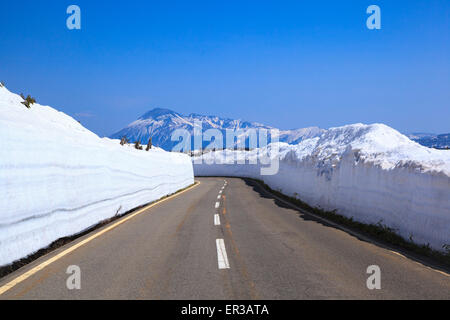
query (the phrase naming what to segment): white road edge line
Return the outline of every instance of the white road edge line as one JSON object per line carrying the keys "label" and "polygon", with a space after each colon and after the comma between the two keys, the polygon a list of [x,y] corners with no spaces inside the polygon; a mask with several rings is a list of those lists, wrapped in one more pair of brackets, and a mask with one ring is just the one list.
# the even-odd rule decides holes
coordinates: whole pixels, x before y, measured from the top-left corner
{"label": "white road edge line", "polygon": [[217,252],[218,258],[218,268],[221,269],[228,269],[230,268],[229,264],[225,247],[224,240],[222,239],[216,239]]}
{"label": "white road edge line", "polygon": [[215,206],[216,209],[219,208],[220,204],[221,203],[217,202],[216,201]]}
{"label": "white road edge line", "polygon": [[214,217],[214,225],[216,226],[220,226],[220,218],[219,214],[215,214]]}

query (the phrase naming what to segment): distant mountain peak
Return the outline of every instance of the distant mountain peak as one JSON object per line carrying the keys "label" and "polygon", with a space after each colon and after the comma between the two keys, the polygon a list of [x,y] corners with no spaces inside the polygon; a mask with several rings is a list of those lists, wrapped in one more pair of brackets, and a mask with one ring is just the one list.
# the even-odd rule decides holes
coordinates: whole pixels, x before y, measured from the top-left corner
{"label": "distant mountain peak", "polygon": [[[213,115],[205,115],[194,113],[185,116],[169,109],[163,108],[154,108],[146,113],[123,129],[109,137],[115,139],[119,139],[125,135],[130,141],[147,141],[151,136],[154,145],[162,148],[166,150],[171,150],[179,141],[171,141],[172,133],[178,129],[185,129],[193,135],[194,122],[201,121],[204,131],[212,128],[220,130],[225,138],[227,129],[235,130],[262,129],[270,130],[275,128],[263,124],[239,119],[223,118]],[[316,136],[325,131],[317,127],[306,128],[293,130],[284,130],[280,131],[278,137],[280,141],[292,144],[298,143],[304,139]],[[205,142],[202,147],[206,147],[210,142]],[[272,139],[269,131],[269,135],[268,140]],[[245,142],[248,145],[248,136]]]}
{"label": "distant mountain peak", "polygon": [[[115,139],[119,139],[125,136],[131,141],[147,141],[151,136],[154,145],[169,151],[180,141],[172,141],[172,134],[178,129],[183,129],[189,132],[193,136],[194,125],[196,121],[200,121],[204,132],[209,129],[217,129],[222,132],[224,138],[226,135],[226,130],[233,130],[264,129],[269,130],[275,128],[259,123],[237,119],[223,118],[213,115],[204,115],[196,113],[191,113],[186,116],[166,108],[154,108],[146,113],[123,129],[109,137]],[[278,141],[290,144],[297,144],[306,139],[318,137],[328,131],[317,127],[302,128],[289,130],[279,130]],[[424,133],[416,133],[408,135],[408,138],[425,146],[444,149],[450,147],[450,138],[449,134],[443,134],[439,135]],[[368,126],[361,124],[353,124],[355,125],[339,128],[347,130],[347,135],[352,136],[350,131],[367,130],[375,131],[380,129],[383,133],[388,131],[383,124],[375,124]],[[205,141],[202,146],[204,148],[208,146],[210,142]],[[246,147],[248,144],[248,136],[246,136],[245,141]],[[269,132],[268,141],[272,139],[271,133]],[[329,134],[334,132],[331,127]],[[190,146],[194,146],[193,139]]]}
{"label": "distant mountain peak", "polygon": [[408,138],[424,146],[431,147],[429,148],[445,149],[449,149],[450,147],[450,133],[445,134],[441,134],[414,132],[415,133],[407,134]]}
{"label": "distant mountain peak", "polygon": [[167,115],[179,115],[178,113],[172,110],[165,108],[155,108],[147,112],[139,118],[140,120],[149,119],[155,119],[162,116]]}

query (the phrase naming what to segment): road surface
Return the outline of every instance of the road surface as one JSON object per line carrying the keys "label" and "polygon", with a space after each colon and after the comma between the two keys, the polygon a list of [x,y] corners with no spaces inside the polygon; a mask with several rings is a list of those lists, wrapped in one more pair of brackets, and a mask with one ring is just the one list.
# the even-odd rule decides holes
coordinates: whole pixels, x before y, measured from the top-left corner
{"label": "road surface", "polygon": [[[105,232],[106,226],[80,238],[22,268],[0,280],[0,289],[13,281],[14,286],[0,295],[0,299],[450,299],[450,277],[446,274],[354,236],[289,207],[272,197],[253,182],[235,178],[199,178],[200,185],[150,208]],[[372,265],[379,266],[381,274],[381,289],[368,290],[366,282],[369,276],[366,269]],[[66,283],[68,277],[67,268],[74,265],[79,267],[81,289],[68,290]],[[99,232],[103,233],[59,258],[53,258]],[[46,263],[42,270],[24,273]]]}

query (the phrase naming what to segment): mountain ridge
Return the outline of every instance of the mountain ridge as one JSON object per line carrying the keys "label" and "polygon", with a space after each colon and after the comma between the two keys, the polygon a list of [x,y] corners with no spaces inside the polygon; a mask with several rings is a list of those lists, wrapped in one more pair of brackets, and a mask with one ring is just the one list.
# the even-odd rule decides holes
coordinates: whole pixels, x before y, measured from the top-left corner
{"label": "mountain ridge", "polygon": [[423,132],[417,133],[418,132],[414,133],[407,134],[407,137],[416,142],[417,142],[422,145],[430,148],[441,149],[450,149],[450,133],[439,134],[431,133],[421,133]]}
{"label": "mountain ridge", "polygon": [[[166,150],[172,150],[180,141],[171,141],[172,133],[179,129],[183,129],[188,131],[191,135],[190,144],[194,150],[193,130],[197,120],[202,122],[203,131],[210,129],[218,129],[225,138],[227,130],[248,130],[246,129],[267,130],[276,129],[276,128],[256,122],[239,119],[224,118],[214,115],[204,115],[197,113],[191,113],[187,115],[182,114],[167,108],[161,108],[157,107],[150,110],[145,113],[126,127],[110,136],[113,139],[119,139],[125,136],[131,142],[139,141],[146,144],[151,136],[153,144]],[[312,127],[284,130],[279,130],[279,141],[291,144],[297,144],[306,139],[313,138],[318,136],[328,130]],[[441,149],[445,149],[450,147],[450,134],[414,133],[404,134],[410,139],[426,147]],[[209,141],[203,141],[201,148],[207,148],[210,143]],[[249,147],[249,139],[246,135],[244,143],[245,147]],[[268,142],[272,141],[272,137],[269,131],[268,136]]]}
{"label": "mountain ridge", "polygon": [[[203,130],[214,129],[218,129],[225,138],[226,130],[241,130],[254,129],[258,130],[262,129],[266,130],[277,129],[257,122],[238,119],[224,118],[213,115],[204,115],[196,113],[192,113],[185,115],[166,108],[155,108],[145,113],[126,127],[110,136],[113,139],[119,139],[125,136],[130,142],[139,141],[146,144],[151,136],[153,144],[166,150],[171,150],[180,141],[171,141],[171,137],[173,132],[178,129],[186,129],[193,137],[193,131],[196,121],[201,121]],[[317,127],[304,128],[289,130],[279,130],[279,141],[290,143],[297,143],[303,140],[317,135],[325,130]],[[249,138],[245,137],[244,147],[249,147]],[[207,141],[202,143],[202,148],[205,148],[211,143]],[[272,141],[272,136],[268,132],[268,141]],[[192,137],[191,146],[195,145]]]}

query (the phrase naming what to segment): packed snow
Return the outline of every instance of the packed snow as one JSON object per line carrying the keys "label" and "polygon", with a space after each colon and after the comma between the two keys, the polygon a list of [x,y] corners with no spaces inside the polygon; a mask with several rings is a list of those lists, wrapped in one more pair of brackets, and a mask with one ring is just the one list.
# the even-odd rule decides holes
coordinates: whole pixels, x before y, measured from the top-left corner
{"label": "packed snow", "polygon": [[100,138],[69,116],[50,107],[34,104],[28,109],[21,103],[23,99],[19,96],[10,92],[4,87],[0,87],[0,193],[0,267],[33,253],[60,238],[77,234],[102,221],[158,199],[194,183],[192,163],[187,155],[167,152],[155,147],[149,151],[137,150],[131,146],[121,146],[118,140]]}
{"label": "packed snow", "polygon": [[[450,151],[433,149],[422,146],[384,124],[354,124],[327,130],[318,136],[304,140],[295,146],[284,143],[270,144],[263,149],[248,151],[238,151],[224,150],[206,153],[201,157],[193,157],[195,176],[237,176],[261,179],[273,189],[278,190],[289,196],[296,197],[313,206],[328,210],[334,210],[338,213],[365,223],[380,223],[393,228],[405,238],[421,244],[428,244],[438,250],[442,250],[444,244],[450,244]],[[274,160],[279,156],[279,171],[273,175],[261,175],[262,164],[249,164],[267,154]],[[238,165],[236,159],[247,163]]]}

